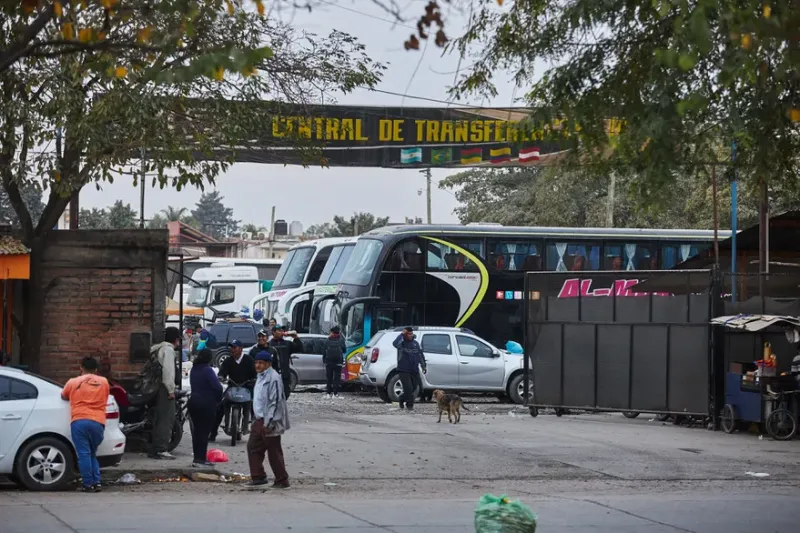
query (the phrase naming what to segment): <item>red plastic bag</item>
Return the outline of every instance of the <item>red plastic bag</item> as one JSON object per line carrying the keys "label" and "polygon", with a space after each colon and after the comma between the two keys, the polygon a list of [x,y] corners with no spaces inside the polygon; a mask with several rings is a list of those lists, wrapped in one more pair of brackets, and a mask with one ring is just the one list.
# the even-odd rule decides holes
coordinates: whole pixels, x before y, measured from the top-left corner
{"label": "red plastic bag", "polygon": [[207,461],[214,463],[221,463],[228,462],[228,455],[224,451],[217,449],[210,449],[207,453]]}

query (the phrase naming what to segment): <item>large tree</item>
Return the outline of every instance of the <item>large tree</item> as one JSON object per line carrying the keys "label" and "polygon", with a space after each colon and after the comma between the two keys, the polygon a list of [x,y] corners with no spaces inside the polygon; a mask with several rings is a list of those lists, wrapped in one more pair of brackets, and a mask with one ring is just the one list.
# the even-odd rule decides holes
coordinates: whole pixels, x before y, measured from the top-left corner
{"label": "large tree", "polygon": [[708,165],[732,162],[735,142],[735,163],[739,178],[754,188],[766,182],[772,191],[782,194],[798,190],[798,152],[800,148],[800,11],[796,0],[744,1],[631,0],[615,2],[592,0],[519,0],[499,8],[492,2],[473,2],[474,14],[465,33],[457,42],[457,48],[469,57],[470,65],[453,90],[456,95],[471,93],[496,94],[494,82],[499,71],[510,70],[533,109],[528,128],[562,140],[566,132],[572,138],[564,144],[573,147],[571,163],[593,167],[596,174],[605,176],[614,171],[635,176],[634,188],[644,204],[670,193],[674,183]]}
{"label": "large tree", "polygon": [[[568,227],[606,227],[609,222],[609,177],[593,175],[585,169],[566,170],[555,167],[539,168],[472,169],[449,176],[440,183],[440,187],[453,190],[461,205],[454,210],[462,223],[491,222],[507,225],[561,226]],[[646,205],[642,205],[637,195],[636,178],[622,175],[615,179],[612,222],[615,227],[713,229],[713,196],[710,176],[702,173],[691,177],[682,176],[675,179],[671,192]],[[759,198],[757,188],[744,188],[740,193],[739,223],[743,227],[757,222]],[[720,228],[729,228],[731,223],[730,196],[730,184],[720,179],[717,195]],[[773,198],[775,212],[800,208],[800,196],[787,194]]]}
{"label": "large tree", "polygon": [[[38,187],[36,183],[31,182],[27,182],[20,185],[20,195],[23,202],[33,218],[37,218],[41,216],[45,206],[42,200],[42,192]],[[19,220],[15,211],[4,189],[0,188],[0,225],[10,225],[19,228]]]}
{"label": "large tree", "polygon": [[195,209],[191,211],[192,218],[196,221],[198,229],[203,232],[220,240],[233,236],[238,229],[239,221],[235,220],[233,216],[233,209],[225,206],[223,202],[224,199],[217,190],[206,193],[203,193],[196,205]]}
{"label": "large tree", "polygon": [[362,212],[358,212],[349,217],[339,216],[334,216],[333,222],[310,226],[304,233],[307,237],[337,237],[358,235],[369,231],[373,229],[385,226],[389,223],[389,217],[377,217],[373,214]]}
{"label": "large tree", "polygon": [[[0,67],[0,175],[4,190],[18,218],[25,244],[31,249],[31,270],[24,316],[17,322],[26,360],[35,369],[39,366],[40,332],[45,293],[40,262],[50,233],[72,196],[87,184],[128,178],[130,165],[140,168],[134,154],[145,153],[144,171],[153,177],[151,185],[165,187],[205,186],[230,164],[236,155],[234,147],[248,146],[263,127],[268,111],[260,103],[267,99],[303,105],[330,91],[347,91],[377,82],[381,69],[366,58],[362,47],[347,35],[335,32],[326,39],[300,33],[229,1],[157,1],[103,2],[46,2],[28,14],[8,6],[0,36],[0,57],[17,48],[20,28],[30,26],[29,17],[37,17],[43,9],[53,10],[45,28],[36,34],[65,44],[40,46],[30,40],[23,42],[26,52]],[[47,203],[40,217],[35,218],[22,199],[21,186],[34,181],[45,194]],[[216,150],[226,146],[225,155]]]}

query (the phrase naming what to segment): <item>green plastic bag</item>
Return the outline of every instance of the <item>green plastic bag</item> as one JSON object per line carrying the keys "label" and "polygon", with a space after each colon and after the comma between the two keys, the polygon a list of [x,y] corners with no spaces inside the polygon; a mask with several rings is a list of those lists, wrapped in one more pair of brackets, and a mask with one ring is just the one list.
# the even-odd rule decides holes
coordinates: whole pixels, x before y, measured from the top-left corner
{"label": "green plastic bag", "polygon": [[475,533],[536,533],[537,516],[526,506],[517,500],[510,500],[504,495],[497,497],[491,494],[485,494],[481,498],[475,511]]}

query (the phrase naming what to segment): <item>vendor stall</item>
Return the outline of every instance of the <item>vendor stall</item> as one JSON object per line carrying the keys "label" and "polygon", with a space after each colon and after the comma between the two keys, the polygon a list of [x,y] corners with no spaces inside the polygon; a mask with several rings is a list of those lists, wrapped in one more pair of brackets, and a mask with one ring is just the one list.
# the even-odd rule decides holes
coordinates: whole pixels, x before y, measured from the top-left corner
{"label": "vendor stall", "polygon": [[[768,434],[776,440],[788,440],[794,437],[798,428],[798,381],[800,377],[800,368],[793,364],[790,371],[780,371],[777,357],[770,342],[763,342],[762,357],[751,364],[730,363],[726,375],[725,403],[721,417],[723,429],[728,433],[733,433],[741,422],[763,424]],[[761,315],[737,315],[714,318],[711,323],[729,330],[759,334],[771,328],[784,331],[786,339],[795,351],[794,358],[800,360],[797,349],[800,344],[800,318],[789,316]],[[789,368],[789,364],[781,364],[783,368]]]}

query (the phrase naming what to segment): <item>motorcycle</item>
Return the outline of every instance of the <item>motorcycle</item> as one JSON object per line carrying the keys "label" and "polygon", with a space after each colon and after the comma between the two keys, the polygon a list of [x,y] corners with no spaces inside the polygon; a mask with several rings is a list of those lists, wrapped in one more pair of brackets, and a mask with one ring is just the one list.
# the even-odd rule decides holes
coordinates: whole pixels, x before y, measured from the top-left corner
{"label": "motorcycle", "polygon": [[241,384],[230,381],[225,391],[223,401],[226,408],[224,414],[223,430],[225,434],[231,437],[231,446],[235,446],[237,441],[241,441],[244,433],[246,433],[252,407],[252,394],[247,385],[252,385],[253,381]]}
{"label": "motorcycle", "polygon": [[[127,392],[121,385],[114,383],[111,387],[111,392],[120,407],[120,429],[126,436],[138,434],[149,444],[152,440],[152,436],[154,412],[153,410],[155,398],[145,396],[136,392]],[[182,441],[184,424],[188,417],[188,402],[189,392],[182,390],[175,390],[176,413],[168,446],[168,451],[173,451]]]}

